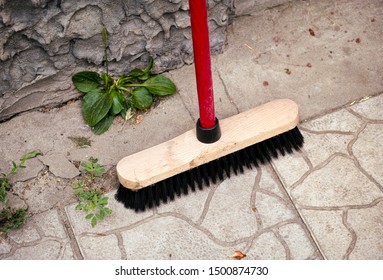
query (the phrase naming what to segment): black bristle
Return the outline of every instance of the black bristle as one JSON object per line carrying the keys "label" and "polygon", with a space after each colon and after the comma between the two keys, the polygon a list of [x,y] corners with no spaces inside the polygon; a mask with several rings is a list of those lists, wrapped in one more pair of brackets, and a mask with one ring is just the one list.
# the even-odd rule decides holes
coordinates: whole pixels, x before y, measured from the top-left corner
{"label": "black bristle", "polygon": [[195,193],[195,180],[194,176],[195,172],[192,170],[188,171],[190,172],[185,172],[189,188],[190,187],[193,193],[194,191]]}
{"label": "black bristle", "polygon": [[154,205],[154,196],[153,192],[154,192],[153,188],[146,188],[147,190],[147,204],[148,208],[152,208]]}
{"label": "black bristle", "polygon": [[232,171],[236,175],[244,172],[244,167],[249,169],[253,166],[257,167],[260,163],[264,164],[281,155],[283,156],[287,153],[291,153],[295,150],[299,150],[303,146],[304,140],[303,136],[297,127],[282,134],[255,144],[233,153],[189,170],[144,188],[134,191],[126,188],[121,185],[117,191],[115,196],[116,200],[124,204],[126,208],[132,209],[138,212],[158,206],[162,203],[166,203],[174,200],[175,196],[188,195],[189,189],[194,192],[197,184],[198,189],[202,190],[204,186],[208,186],[212,183],[215,184],[218,179],[222,181],[225,175],[229,178]]}
{"label": "black bristle", "polygon": [[182,188],[180,179],[180,175],[178,175],[180,174],[176,175],[170,178],[172,182],[171,182],[175,191],[175,193],[177,196],[181,196],[181,188]]}
{"label": "black bristle", "polygon": [[198,167],[201,168],[202,176],[203,176],[203,180],[206,186],[210,186],[210,178],[209,167],[208,169],[209,164],[204,164]]}
{"label": "black bristle", "polygon": [[238,175],[238,165],[239,163],[237,159],[237,156],[235,156],[235,153],[233,153],[228,155],[228,159],[229,163],[232,168],[233,171],[236,176]]}
{"label": "black bristle", "polygon": [[181,185],[182,191],[183,194],[186,195],[188,194],[188,186],[189,188],[188,183],[187,177],[186,173],[188,172],[184,172],[179,174],[180,178]]}
{"label": "black bristle", "polygon": [[228,158],[228,156],[226,156],[221,159],[221,160],[223,167],[223,168],[225,172],[227,177],[230,178],[230,166]]}
{"label": "black bristle", "polygon": [[242,153],[245,153],[245,150],[241,150],[232,154],[234,155],[236,162],[237,160],[237,167],[240,173],[242,174],[244,171],[243,167],[244,161],[244,157],[243,159]]}
{"label": "black bristle", "polygon": [[194,172],[194,177],[197,183],[198,189],[202,190],[203,188],[202,175],[199,168],[197,167],[195,168],[194,168],[192,172]]}
{"label": "black bristle", "polygon": [[216,160],[217,164],[217,173],[218,179],[222,181],[225,178],[223,177],[224,173],[223,162],[221,159],[217,159],[219,160]]}
{"label": "black bristle", "polygon": [[172,182],[171,184],[171,180],[166,179],[166,180],[162,181],[164,182],[157,183],[151,186],[151,188],[158,188],[160,195],[160,200],[164,203],[168,202],[168,190],[173,190],[174,193]]}
{"label": "black bristle", "polygon": [[158,187],[159,188],[156,188],[150,187],[153,188],[154,196],[154,200],[155,206],[159,206],[160,204],[161,197],[161,193],[162,189]]}

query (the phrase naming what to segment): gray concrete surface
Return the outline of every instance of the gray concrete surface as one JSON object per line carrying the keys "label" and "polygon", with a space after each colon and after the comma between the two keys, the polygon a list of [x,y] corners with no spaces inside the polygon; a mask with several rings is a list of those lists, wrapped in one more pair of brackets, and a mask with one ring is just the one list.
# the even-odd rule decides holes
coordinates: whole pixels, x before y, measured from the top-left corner
{"label": "gray concrete surface", "polygon": [[[27,112],[0,124],[1,170],[5,170],[10,162],[31,149],[39,149],[45,154],[27,163],[28,167],[14,178],[14,194],[11,198],[16,205],[29,207],[32,216],[20,230],[0,237],[0,259],[226,259],[238,249],[247,255],[246,259],[383,259],[383,179],[382,175],[383,97],[383,63],[381,55],[383,43],[383,1],[348,1],[299,1],[236,19],[231,27],[225,52],[213,58],[214,87],[216,94],[217,117],[224,118],[276,98],[291,98],[299,104],[302,122],[299,127],[305,137],[305,145],[301,152],[278,159],[267,165],[224,180],[208,188],[147,212],[138,214],[124,208],[112,198],[118,184],[114,168],[120,158],[172,138],[194,127],[197,109],[193,67],[187,67],[167,73],[178,85],[178,94],[161,100],[158,106],[143,114],[141,123],[132,124],[116,119],[111,129],[101,136],[94,136],[82,120],[79,101],[52,110]],[[109,170],[99,183],[107,190],[113,214],[92,229],[82,212],[75,211],[76,199],[70,186],[78,172],[78,163],[93,156]],[[79,147],[71,140],[71,136],[89,137],[90,147]]]}

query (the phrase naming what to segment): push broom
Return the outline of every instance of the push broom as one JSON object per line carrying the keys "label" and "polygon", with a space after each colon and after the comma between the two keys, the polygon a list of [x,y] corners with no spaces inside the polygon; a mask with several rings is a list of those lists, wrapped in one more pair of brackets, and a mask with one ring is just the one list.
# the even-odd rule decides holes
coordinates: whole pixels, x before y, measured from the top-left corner
{"label": "push broom", "polygon": [[230,176],[234,171],[235,175],[243,172],[245,168],[251,168],[270,161],[274,158],[300,149],[303,144],[303,137],[297,127],[299,121],[297,104],[287,99],[278,99],[220,121],[215,116],[210,55],[206,0],[189,0],[195,68],[199,110],[199,118],[195,128],[173,139],[150,148],[128,156],[120,160],[116,167],[120,185],[115,197],[128,208],[137,211],[144,211],[153,207],[174,200],[175,197],[187,194],[191,191],[195,191]]}

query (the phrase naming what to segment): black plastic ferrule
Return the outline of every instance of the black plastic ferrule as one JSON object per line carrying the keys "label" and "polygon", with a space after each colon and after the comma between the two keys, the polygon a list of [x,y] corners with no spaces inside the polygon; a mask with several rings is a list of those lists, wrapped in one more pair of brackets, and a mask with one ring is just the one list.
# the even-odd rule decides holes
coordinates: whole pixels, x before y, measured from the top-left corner
{"label": "black plastic ferrule", "polygon": [[214,127],[210,128],[205,128],[201,127],[200,123],[200,119],[197,120],[196,127],[196,132],[197,138],[200,142],[208,144],[211,143],[213,143],[219,140],[221,136],[221,132],[218,119],[216,117],[216,122]]}

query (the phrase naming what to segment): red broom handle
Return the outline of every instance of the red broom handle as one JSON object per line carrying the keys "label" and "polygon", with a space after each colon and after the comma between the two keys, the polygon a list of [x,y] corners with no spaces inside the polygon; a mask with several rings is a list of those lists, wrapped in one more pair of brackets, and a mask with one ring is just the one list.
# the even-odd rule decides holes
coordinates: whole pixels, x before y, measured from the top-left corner
{"label": "red broom handle", "polygon": [[206,0],[189,0],[190,18],[191,22],[194,58],[199,107],[200,121],[201,127],[208,129],[214,127],[216,122],[214,108],[214,101],[212,79],[210,53],[209,35],[208,26],[208,21]]}

